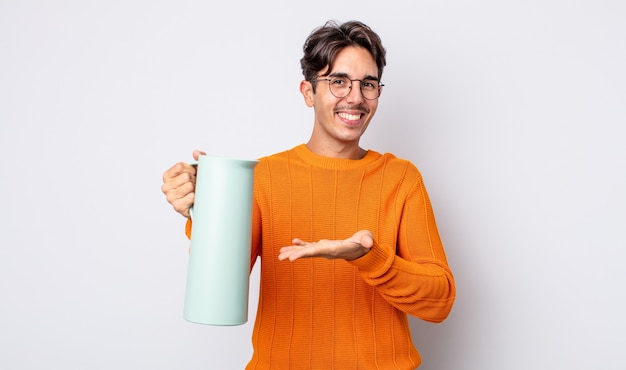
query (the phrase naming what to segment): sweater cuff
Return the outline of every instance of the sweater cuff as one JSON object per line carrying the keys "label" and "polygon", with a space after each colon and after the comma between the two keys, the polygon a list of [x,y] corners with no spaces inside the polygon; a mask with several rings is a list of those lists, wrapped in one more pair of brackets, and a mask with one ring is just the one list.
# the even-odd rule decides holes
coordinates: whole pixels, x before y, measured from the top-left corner
{"label": "sweater cuff", "polygon": [[385,248],[374,242],[374,244],[368,253],[365,255],[349,262],[369,277],[375,277],[383,274],[391,267],[395,254],[387,248]]}
{"label": "sweater cuff", "polygon": [[189,218],[188,217],[185,227],[185,233],[188,238],[191,239],[192,224],[192,220]]}

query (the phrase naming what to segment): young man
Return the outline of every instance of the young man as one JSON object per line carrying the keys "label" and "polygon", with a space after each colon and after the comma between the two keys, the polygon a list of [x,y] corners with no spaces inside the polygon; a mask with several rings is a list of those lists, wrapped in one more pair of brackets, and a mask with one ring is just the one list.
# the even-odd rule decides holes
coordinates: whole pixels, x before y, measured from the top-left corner
{"label": "young man", "polygon": [[[455,298],[455,285],[437,229],[431,205],[420,174],[414,165],[394,156],[360,148],[359,142],[375,113],[382,87],[380,81],[385,63],[385,51],[377,34],[361,22],[329,23],[315,30],[305,42],[301,64],[305,80],[299,85],[306,105],[314,108],[314,126],[309,141],[284,152],[260,159],[255,171],[251,265],[261,257],[261,289],[253,336],[254,354],[246,369],[415,369],[422,361],[412,341],[407,313],[428,321],[439,322],[447,318]],[[164,173],[162,190],[176,211],[187,217],[194,198],[195,168],[179,162]]]}

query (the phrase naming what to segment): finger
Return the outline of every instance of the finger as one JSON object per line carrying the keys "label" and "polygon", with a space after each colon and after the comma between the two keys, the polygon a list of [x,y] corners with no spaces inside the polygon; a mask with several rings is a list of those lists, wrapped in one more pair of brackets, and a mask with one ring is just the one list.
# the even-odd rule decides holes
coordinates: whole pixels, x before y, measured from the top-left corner
{"label": "finger", "polygon": [[173,178],[162,184],[161,190],[165,194],[168,201],[171,201],[186,196],[186,195],[195,191],[195,183],[196,181],[195,176],[185,173]]}
{"label": "finger", "polygon": [[293,254],[297,247],[293,246],[287,246],[289,247],[284,247],[280,249],[278,259],[282,261],[291,258],[289,257]]}
{"label": "finger", "polygon": [[198,150],[194,150],[192,154],[194,160],[198,161],[200,155],[206,155],[206,152]]}
{"label": "finger", "polygon": [[283,260],[288,259],[292,262],[296,260],[304,257],[308,257],[309,255],[308,250],[311,248],[302,248],[300,249],[294,249],[287,252],[283,254]]}
{"label": "finger", "polygon": [[303,246],[307,244],[308,243],[298,238],[294,238],[292,241],[292,244],[298,246]]}
{"label": "finger", "polygon": [[188,218],[190,217],[189,209],[193,205],[195,197],[195,193],[190,193],[183,197],[171,202],[171,204],[175,211]]}
{"label": "finger", "polygon": [[327,257],[325,250],[328,248],[318,243],[314,243],[304,242],[304,245],[297,245],[289,246],[281,248],[282,259],[287,259],[287,258],[291,261],[295,261],[296,259],[314,257]]}
{"label": "finger", "polygon": [[315,255],[315,248],[312,246],[307,246],[293,245],[291,246],[287,246],[280,249],[278,259],[282,261],[288,259],[291,261],[295,261],[297,259],[305,257],[310,257]]}
{"label": "finger", "polygon": [[164,185],[166,185],[170,188],[171,188],[175,189],[188,184],[195,185],[196,181],[196,175],[193,173],[187,172],[186,172],[179,174],[179,175],[168,180]]}
{"label": "finger", "polygon": [[196,171],[195,167],[183,162],[179,162],[164,172],[162,178],[164,182],[168,182],[174,178],[184,173],[188,173],[195,176]]}
{"label": "finger", "polygon": [[287,252],[282,252],[284,253],[280,253],[278,257],[278,260],[283,261],[289,258],[289,253]]}
{"label": "finger", "polygon": [[171,186],[171,183],[166,185],[165,183],[162,187],[163,192],[165,195],[167,200],[171,203],[179,199],[187,197],[189,194],[193,194],[195,191],[195,182],[187,181],[179,185]]}
{"label": "finger", "polygon": [[282,247],[279,251],[279,253],[290,253],[296,250],[298,250],[306,247],[303,246],[293,245],[289,246]]}

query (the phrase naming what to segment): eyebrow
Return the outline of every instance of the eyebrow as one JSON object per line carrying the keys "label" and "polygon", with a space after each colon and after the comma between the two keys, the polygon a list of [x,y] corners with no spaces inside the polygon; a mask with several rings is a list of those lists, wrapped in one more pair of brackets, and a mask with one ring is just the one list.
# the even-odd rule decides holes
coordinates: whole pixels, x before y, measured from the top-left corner
{"label": "eyebrow", "polygon": [[[329,77],[343,77],[350,78],[350,77],[347,73],[341,72],[337,72],[330,74]],[[369,75],[367,75],[361,79],[364,80],[368,80],[379,81],[378,77],[373,76]]]}

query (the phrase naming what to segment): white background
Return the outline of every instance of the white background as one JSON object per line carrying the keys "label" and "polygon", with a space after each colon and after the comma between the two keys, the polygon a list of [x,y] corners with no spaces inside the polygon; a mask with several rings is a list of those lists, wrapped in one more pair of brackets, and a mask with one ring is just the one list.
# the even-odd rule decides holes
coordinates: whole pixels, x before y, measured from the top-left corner
{"label": "white background", "polygon": [[250,332],[256,306],[258,270],[253,271],[250,322],[244,326],[221,328],[188,323],[182,319],[188,243],[183,234],[184,219],[171,210],[160,190],[162,172],[175,162],[190,159],[192,149],[203,149],[212,154],[254,158],[290,148],[309,139],[313,116],[299,94],[301,46],[309,32],[329,19],[364,21],[380,34],[389,53],[379,111],[362,142],[366,148],[391,152],[415,162],[424,175],[458,287],[458,299],[448,320],[438,325],[411,320],[415,341],[425,360],[421,369],[505,370],[528,369],[625,369],[625,336],[626,179],[626,4],[619,0],[465,1],[232,1],[213,5],[209,1],[0,1],[0,369],[242,369],[250,355]]}

